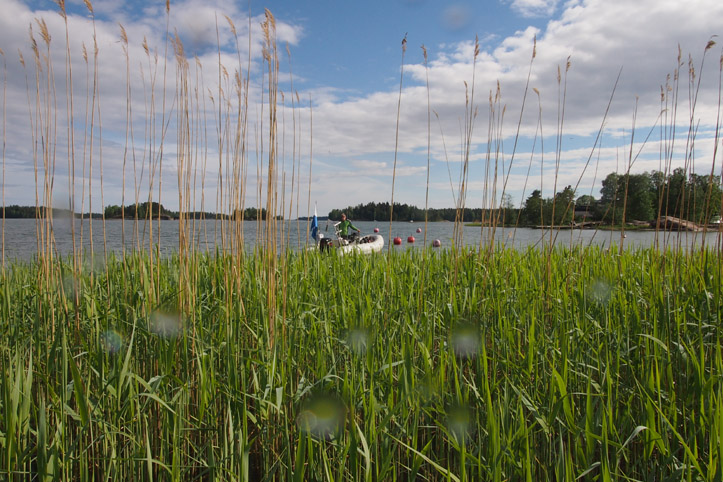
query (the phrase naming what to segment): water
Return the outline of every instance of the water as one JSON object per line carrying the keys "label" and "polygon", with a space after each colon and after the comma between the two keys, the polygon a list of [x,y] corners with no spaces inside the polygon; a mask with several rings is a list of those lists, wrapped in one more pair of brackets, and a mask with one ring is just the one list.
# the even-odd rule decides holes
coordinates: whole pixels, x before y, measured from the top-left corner
{"label": "water", "polygon": [[[628,248],[660,246],[664,247],[687,248],[703,244],[715,248],[721,240],[718,232],[700,233],[687,232],[657,233],[653,231],[626,231],[623,239],[620,231],[562,230],[553,232],[526,228],[497,228],[494,233],[495,244],[520,249],[549,245],[551,235],[558,245],[582,245],[619,246],[621,242]],[[6,219],[4,230],[4,254],[6,260],[30,261],[37,255],[36,221],[32,219]],[[108,251],[119,252],[124,248],[131,251],[139,246],[148,250],[150,231],[147,221],[136,224],[131,220],[107,220],[105,224],[105,240]],[[212,251],[222,246],[222,229],[228,235],[234,224],[229,221],[201,220],[192,221],[194,245],[201,251]],[[75,231],[76,246],[80,246],[81,230],[81,220],[66,218],[55,218],[53,227],[56,253],[65,256],[73,252],[73,231]],[[402,245],[391,248],[397,250],[420,249],[424,246],[425,223],[396,222],[391,227],[391,237],[401,237]],[[281,232],[283,227],[283,245],[295,250],[304,249],[313,243],[308,237],[308,222],[292,220],[278,223],[279,234],[277,242],[281,245]],[[169,254],[177,249],[179,241],[179,221],[163,220],[154,222],[152,227],[154,243],[158,241],[162,253]],[[450,222],[434,222],[426,225],[427,245],[439,238],[442,248],[453,246],[454,224]],[[463,226],[463,244],[470,246],[488,245],[493,235],[491,229],[471,226]],[[259,224],[255,221],[245,221],[242,225],[245,250],[250,250],[261,241],[257,235]],[[374,222],[354,221],[355,225],[365,234],[371,234],[376,227],[389,245],[390,231],[389,222]],[[104,248],[103,224],[101,220],[93,220],[93,248],[96,253],[102,253]],[[82,222],[83,249],[89,252],[91,245],[89,223],[87,219]],[[333,222],[320,221],[320,231],[326,236],[333,236]],[[415,238],[414,243],[407,243],[409,235]]]}

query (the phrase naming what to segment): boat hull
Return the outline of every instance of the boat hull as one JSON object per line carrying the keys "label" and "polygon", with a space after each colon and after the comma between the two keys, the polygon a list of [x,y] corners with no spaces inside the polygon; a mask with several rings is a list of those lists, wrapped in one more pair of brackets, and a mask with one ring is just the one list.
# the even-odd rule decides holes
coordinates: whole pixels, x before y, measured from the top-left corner
{"label": "boat hull", "polygon": [[361,237],[350,242],[343,239],[338,239],[332,240],[329,238],[322,238],[318,244],[319,248],[322,252],[327,251],[335,251],[340,254],[369,254],[382,251],[384,244],[383,236],[377,234],[374,234]]}
{"label": "boat hull", "polygon": [[362,236],[357,242],[337,247],[338,251],[342,254],[358,253],[361,254],[370,254],[376,252],[380,252],[384,246],[384,240],[382,236],[377,234]]}

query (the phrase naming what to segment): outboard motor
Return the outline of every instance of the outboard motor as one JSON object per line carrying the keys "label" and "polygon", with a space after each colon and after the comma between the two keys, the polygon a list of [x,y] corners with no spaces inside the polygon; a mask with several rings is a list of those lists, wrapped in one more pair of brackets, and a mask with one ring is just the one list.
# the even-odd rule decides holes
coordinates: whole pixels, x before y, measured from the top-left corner
{"label": "outboard motor", "polygon": [[332,247],[332,243],[333,243],[331,238],[327,238],[322,236],[319,240],[319,248],[321,252],[324,252],[328,250]]}

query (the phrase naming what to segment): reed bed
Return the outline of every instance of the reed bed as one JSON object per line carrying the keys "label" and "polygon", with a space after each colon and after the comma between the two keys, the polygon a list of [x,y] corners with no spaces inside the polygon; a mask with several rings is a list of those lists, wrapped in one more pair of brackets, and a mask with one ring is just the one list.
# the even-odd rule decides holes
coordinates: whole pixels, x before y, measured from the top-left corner
{"label": "reed bed", "polygon": [[[266,256],[250,254],[241,266],[231,255],[198,255],[191,270],[175,256],[159,263],[145,254],[127,254],[124,261],[111,255],[103,269],[86,269],[74,280],[72,263],[56,262],[57,283],[39,285],[40,264],[12,265],[2,279],[0,341],[2,409],[0,466],[7,480],[413,480],[720,480],[722,469],[723,397],[721,339],[721,261],[711,252],[618,251],[589,248],[553,250],[550,273],[539,251],[494,250],[484,262],[472,251],[347,258],[290,252],[280,255],[289,279],[283,297],[270,298]],[[183,287],[189,275],[195,302],[184,312]],[[269,312],[274,312],[276,334],[269,331]],[[229,296],[228,271],[234,274],[233,296]]]}
{"label": "reed bed", "polygon": [[[468,199],[477,112],[474,72],[480,44],[475,42],[471,85],[466,89],[458,186],[448,176],[458,216],[450,249],[345,257],[292,247],[277,216],[298,217],[302,194],[302,102],[293,85],[289,47],[289,93],[279,90],[280,60],[273,15],[267,10],[262,25],[263,69],[243,60],[236,25],[226,16],[236,47],[234,66],[223,66],[219,47],[216,84],[205,78],[200,59],[190,61],[178,36],[172,36],[167,1],[165,46],[153,50],[144,38],[140,88],[130,68],[139,61],[124,28],[120,26],[126,94],[122,166],[121,223],[125,222],[127,188],[136,208],[132,247],[117,254],[104,246],[92,246],[92,217],[71,223],[72,255],[58,253],[52,210],[40,210],[58,203],[56,175],[66,153],[69,210],[91,211],[98,188],[104,205],[103,123],[96,37],[82,51],[84,72],[72,62],[65,3],[57,2],[65,25],[64,59],[53,58],[47,24],[40,18],[30,32],[32,57],[19,59],[25,77],[36,191],[37,257],[30,263],[3,261],[0,284],[0,480],[448,480],[720,480],[723,476],[723,356],[721,352],[721,235],[715,249],[704,245],[689,250],[631,249],[617,249],[554,246],[555,228],[542,246],[519,251],[481,244],[473,250],[463,242],[461,224]],[[502,151],[504,113],[500,86],[490,96],[482,207],[491,209],[481,226],[494,232],[501,219],[493,212],[507,188],[530,84],[529,74],[510,160]],[[167,257],[160,238],[163,178],[168,191],[169,157],[175,163],[179,218],[178,243]],[[679,70],[661,96],[662,172],[670,173],[676,139]],[[246,203],[254,199],[259,211],[264,204],[267,217],[253,250],[245,249],[243,225]],[[215,203],[215,210],[232,218],[202,233],[218,250],[204,252],[196,235],[196,213]],[[559,73],[554,185],[557,190],[569,63]],[[692,114],[683,158],[692,159],[697,122]],[[530,161],[542,139],[541,93],[535,87],[540,112]],[[396,140],[403,97],[405,38],[402,49]],[[311,212],[312,142],[309,138],[307,214]],[[3,142],[6,135],[6,64],[3,50]],[[82,251],[85,222],[91,233],[90,252]],[[312,134],[313,99],[309,100],[307,131]],[[719,120],[710,178],[715,178]],[[428,159],[432,108],[427,106]],[[293,133],[284,131],[287,105]],[[65,91],[65,111],[54,99]],[[632,134],[627,171],[634,163]],[[57,84],[62,59],[65,83]],[[150,207],[139,220],[139,204]],[[94,23],[92,3],[84,2]],[[391,197],[393,207],[396,149]]]}

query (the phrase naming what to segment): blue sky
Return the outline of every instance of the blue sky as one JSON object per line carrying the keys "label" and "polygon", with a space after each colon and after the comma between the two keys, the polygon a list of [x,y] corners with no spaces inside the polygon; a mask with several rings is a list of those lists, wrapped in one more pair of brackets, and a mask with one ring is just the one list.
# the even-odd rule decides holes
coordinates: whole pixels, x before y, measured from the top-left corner
{"label": "blue sky", "polygon": [[[29,27],[45,52],[39,29],[43,19],[52,38],[50,47],[56,103],[51,105],[54,129],[54,204],[82,203],[86,211],[90,197],[95,205],[129,203],[136,191],[148,194],[152,159],[162,158],[161,195],[163,204],[178,208],[178,178],[185,175],[178,161],[184,152],[175,103],[177,65],[171,54],[164,63],[166,20],[171,34],[178,35],[191,62],[192,88],[202,93],[194,107],[204,123],[192,126],[194,146],[185,150],[196,173],[194,207],[200,209],[202,174],[205,210],[215,210],[218,187],[218,140],[215,108],[219,59],[227,73],[246,72],[251,44],[250,70],[246,207],[258,204],[256,170],[267,161],[268,146],[254,141],[265,128],[261,25],[266,7],[274,14],[280,54],[279,89],[283,93],[279,132],[279,178],[287,207],[292,194],[297,199],[290,215],[306,215],[307,206],[317,204],[321,215],[336,207],[391,200],[394,176],[394,201],[423,206],[429,173],[429,206],[450,208],[458,197],[468,115],[475,113],[471,131],[466,205],[476,207],[498,205],[504,191],[519,206],[534,188],[549,196],[570,184],[581,194],[599,195],[600,182],[608,173],[684,167],[700,172],[720,171],[720,154],[714,157],[715,131],[719,110],[721,44],[704,49],[723,29],[723,3],[716,0],[502,0],[445,2],[428,0],[236,2],[229,0],[171,2],[167,19],[164,2],[124,2],[97,0],[92,3],[96,21],[94,25],[82,0],[67,0],[74,101],[75,184],[69,181],[65,36],[64,24],[53,1],[0,0],[5,15],[0,19],[0,43],[5,67],[2,72],[6,175],[4,189],[6,204],[34,204],[36,190],[34,163],[42,170],[44,158],[33,152],[32,127],[43,123],[47,101],[35,99]],[[160,158],[158,119],[154,131],[147,129],[151,65],[142,45],[144,37],[161,70],[165,66],[168,126]],[[99,123],[96,118],[92,159],[84,118],[91,86],[93,30],[98,42]],[[127,31],[131,97],[126,96],[126,62],[118,24]],[[134,144],[125,139],[129,104],[132,109]],[[155,80],[158,114],[162,79],[159,73]],[[696,125],[694,148],[688,140],[689,125]],[[225,15],[235,24],[239,52]],[[129,151],[136,153],[137,171],[132,172]],[[101,158],[103,162],[103,198],[99,193]],[[89,65],[83,62],[82,45],[91,54]],[[407,48],[402,65],[401,41],[407,35]],[[668,83],[667,98],[661,104],[661,87]],[[424,64],[421,45],[428,50],[428,64]],[[25,76],[33,87],[29,100]],[[480,51],[474,58],[475,37]],[[690,78],[689,59],[696,75]],[[309,197],[309,158],[312,162]],[[17,52],[27,61],[23,68]]]}

